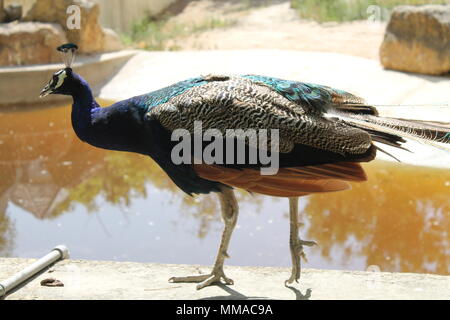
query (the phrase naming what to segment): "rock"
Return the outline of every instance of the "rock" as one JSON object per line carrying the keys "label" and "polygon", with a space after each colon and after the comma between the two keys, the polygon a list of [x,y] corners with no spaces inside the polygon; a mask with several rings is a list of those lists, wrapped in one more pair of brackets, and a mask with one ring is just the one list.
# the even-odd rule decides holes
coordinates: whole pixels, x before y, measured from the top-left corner
{"label": "rock", "polygon": [[[80,53],[90,53],[103,51],[104,41],[104,34],[99,22],[99,5],[93,2],[85,0],[36,0],[36,1],[25,17],[24,21],[37,21],[44,22],[59,23],[66,33],[68,41],[76,43],[79,47]],[[72,5],[76,5],[80,10],[80,15],[81,19],[80,28],[70,29],[67,22],[75,13],[67,13],[67,8]]]}
{"label": "rock", "polygon": [[20,20],[22,17],[22,6],[19,4],[12,4],[7,7],[4,10],[6,14],[6,18],[5,21],[7,22],[11,22],[16,20]]}
{"label": "rock", "polygon": [[103,28],[104,38],[104,44],[103,51],[107,52],[114,51],[118,51],[123,49],[123,45],[119,37],[115,31],[111,29],[107,28]]}
{"label": "rock", "polygon": [[419,7],[409,6],[404,6],[396,7],[393,11],[385,33],[385,37],[380,49],[380,58],[382,65],[386,68],[404,71],[436,75],[445,74],[450,71],[450,5],[428,5]]}
{"label": "rock", "polygon": [[55,48],[61,44],[67,42],[65,34],[63,30],[58,24],[31,22],[22,23],[13,22],[0,25],[0,66],[22,65],[50,63],[57,63],[61,61],[61,57]]}

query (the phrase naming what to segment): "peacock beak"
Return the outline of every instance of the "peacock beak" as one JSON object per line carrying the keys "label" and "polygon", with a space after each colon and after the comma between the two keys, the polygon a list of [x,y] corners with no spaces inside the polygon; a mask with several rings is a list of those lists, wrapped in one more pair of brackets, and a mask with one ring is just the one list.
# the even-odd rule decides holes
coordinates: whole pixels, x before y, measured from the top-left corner
{"label": "peacock beak", "polygon": [[53,91],[50,85],[51,84],[47,84],[42,90],[39,96],[41,98],[42,98],[52,93]]}

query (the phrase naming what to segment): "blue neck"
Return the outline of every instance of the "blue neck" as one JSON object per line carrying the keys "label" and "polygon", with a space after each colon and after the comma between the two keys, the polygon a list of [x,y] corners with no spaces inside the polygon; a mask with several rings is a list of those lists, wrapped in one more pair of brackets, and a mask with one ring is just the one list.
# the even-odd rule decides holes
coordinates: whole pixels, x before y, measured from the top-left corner
{"label": "blue neck", "polygon": [[87,132],[91,124],[93,110],[100,107],[94,98],[92,92],[87,82],[79,76],[71,94],[73,98],[72,113],[72,125],[75,131],[79,138],[85,141],[87,137],[88,132]]}
{"label": "blue neck", "polygon": [[78,80],[75,85],[71,94],[74,102],[73,107],[75,108],[79,108],[83,110],[91,110],[92,108],[99,107],[95,100],[93,96],[92,92],[88,84],[84,79],[77,75]]}

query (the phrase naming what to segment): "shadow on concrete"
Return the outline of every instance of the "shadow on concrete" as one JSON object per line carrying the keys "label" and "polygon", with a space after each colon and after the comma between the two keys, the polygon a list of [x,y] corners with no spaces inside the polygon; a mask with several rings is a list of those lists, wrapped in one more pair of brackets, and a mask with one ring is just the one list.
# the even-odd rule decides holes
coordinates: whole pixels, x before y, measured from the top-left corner
{"label": "shadow on concrete", "polygon": [[309,288],[307,289],[305,294],[302,294],[301,291],[294,287],[290,286],[287,286],[285,287],[293,291],[295,295],[295,300],[309,300],[311,296],[312,290],[313,289]]}
{"label": "shadow on concrete", "polygon": [[219,287],[229,294],[230,295],[219,296],[215,296],[199,299],[200,300],[267,300],[270,298],[266,297],[259,297],[247,296],[237,291],[232,289],[228,286],[221,283],[215,285]]}
{"label": "shadow on concrete", "polygon": [[[221,284],[215,284],[230,295],[219,296],[215,296],[199,299],[200,300],[270,300],[270,298],[263,296],[247,296],[235,290],[224,284],[220,283]],[[302,294],[302,292],[296,288],[291,286],[285,286],[289,289],[294,292],[295,296],[295,300],[309,300],[311,296],[312,291],[311,287],[307,289],[305,294]]]}

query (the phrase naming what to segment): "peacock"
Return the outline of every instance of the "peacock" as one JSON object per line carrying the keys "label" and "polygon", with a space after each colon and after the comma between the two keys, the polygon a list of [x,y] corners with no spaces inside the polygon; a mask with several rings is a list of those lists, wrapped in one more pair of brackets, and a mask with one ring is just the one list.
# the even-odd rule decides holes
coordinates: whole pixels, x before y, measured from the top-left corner
{"label": "peacock", "polygon": [[[257,75],[209,75],[188,79],[158,90],[117,102],[108,107],[100,107],[95,100],[88,83],[71,69],[77,48],[76,44],[64,44],[57,49],[64,54],[65,68],[55,73],[40,94],[40,98],[52,93],[73,96],[71,119],[73,128],[79,139],[98,148],[143,154],[151,157],[177,186],[189,195],[217,193],[220,203],[224,229],[215,262],[210,274],[169,278],[169,282],[197,282],[197,290],[218,282],[230,285],[234,282],[224,274],[224,266],[232,233],[238,218],[238,205],[233,188],[240,188],[252,193],[288,198],[290,227],[289,245],[292,262],[291,274],[284,285],[299,281],[301,270],[301,260],[304,256],[304,246],[314,246],[315,242],[300,239],[298,229],[298,207],[299,197],[314,193],[341,191],[350,188],[349,182],[362,182],[368,179],[360,163],[374,160],[378,151],[386,152],[380,146],[387,145],[402,149],[406,139],[413,139],[440,147],[450,143],[450,129],[443,124],[380,117],[375,107],[365,103],[363,99],[347,92],[326,86]],[[173,150],[179,141],[173,138],[174,131],[181,130],[186,136],[197,137],[196,122],[201,122],[203,129],[215,130],[214,142],[222,142],[228,138],[226,130],[254,130],[259,133],[269,129],[277,133],[266,138],[266,144],[254,144],[244,136],[235,136],[230,139],[243,141],[244,149],[226,149],[223,142],[223,150],[215,149],[215,156],[220,154],[231,161],[199,161],[193,149],[203,151],[209,147],[207,141],[201,141],[201,145],[182,151],[183,157],[194,154],[194,161],[179,163],[173,159]],[[250,162],[244,156],[263,149],[277,161],[277,169],[269,175],[261,171],[269,165],[261,159]]]}

